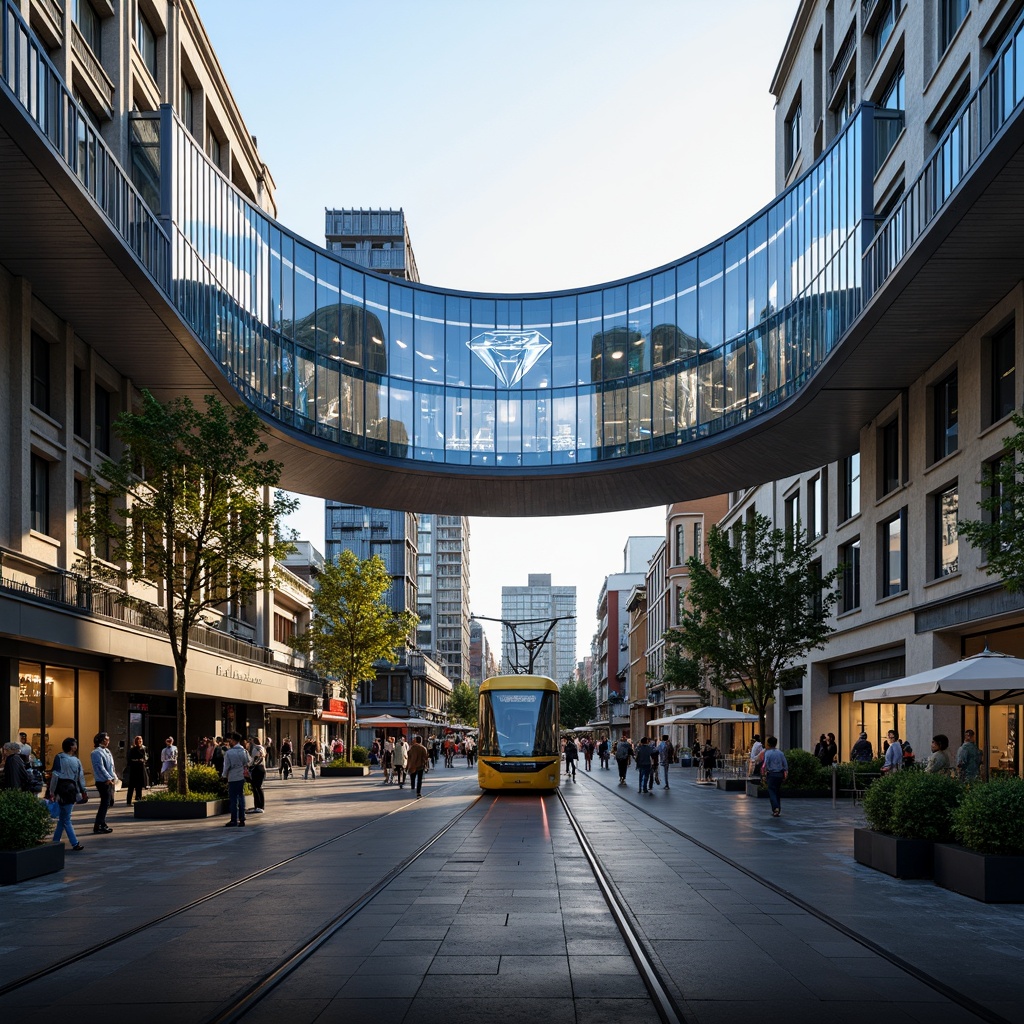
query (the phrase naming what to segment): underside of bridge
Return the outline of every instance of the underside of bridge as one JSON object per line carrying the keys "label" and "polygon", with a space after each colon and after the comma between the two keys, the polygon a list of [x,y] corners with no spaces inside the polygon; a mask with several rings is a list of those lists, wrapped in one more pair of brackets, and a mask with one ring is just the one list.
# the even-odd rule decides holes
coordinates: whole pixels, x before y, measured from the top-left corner
{"label": "underside of bridge", "polygon": [[[272,455],[284,464],[282,485],[290,490],[358,504],[448,514],[527,516],[579,514],[650,506],[735,490],[822,465],[858,449],[860,428],[914,380],[1024,276],[1024,118],[1017,114],[1007,124],[822,365],[796,395],[741,424],[666,451],[563,467],[517,469],[414,463],[344,449],[274,423],[267,424]],[[0,94],[0,262],[11,274],[29,280],[34,298],[72,325],[79,337],[135,384],[164,399],[185,394],[196,400],[212,392],[233,403],[242,401],[214,359],[99,212],[88,195],[7,93]]]}

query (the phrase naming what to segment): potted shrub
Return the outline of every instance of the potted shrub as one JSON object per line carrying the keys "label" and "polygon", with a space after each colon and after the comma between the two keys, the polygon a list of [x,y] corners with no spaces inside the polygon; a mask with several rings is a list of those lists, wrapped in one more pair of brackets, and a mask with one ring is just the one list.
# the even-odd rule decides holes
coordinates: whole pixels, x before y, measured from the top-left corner
{"label": "potted shrub", "polygon": [[367,764],[368,758],[368,752],[365,747],[354,746],[351,761],[344,758],[336,758],[322,767],[320,773],[322,777],[362,777],[368,775],[370,770]]}
{"label": "potted shrub", "polygon": [[64,843],[46,842],[54,827],[45,802],[37,798],[34,793],[17,790],[0,790],[0,884],[12,884],[61,870],[64,866]]}
{"label": "potted shrub", "polygon": [[903,770],[884,775],[871,785],[864,796],[864,809],[869,829],[854,829],[854,855],[858,862],[898,878],[932,878],[935,844],[949,839],[951,832],[951,818],[963,789],[959,781],[947,775],[916,770]]}
{"label": "potted shrub", "polygon": [[228,807],[226,782],[212,766],[202,765],[190,765],[187,770],[187,776],[189,791],[187,795],[177,793],[177,779],[175,775],[169,776],[167,791],[154,792],[133,803],[135,819],[148,820],[186,820],[206,818],[226,813]]}
{"label": "potted shrub", "polygon": [[935,881],[940,886],[987,903],[1024,903],[1024,778],[1006,777],[970,785],[952,816],[952,834],[960,845],[940,844],[935,847]]}

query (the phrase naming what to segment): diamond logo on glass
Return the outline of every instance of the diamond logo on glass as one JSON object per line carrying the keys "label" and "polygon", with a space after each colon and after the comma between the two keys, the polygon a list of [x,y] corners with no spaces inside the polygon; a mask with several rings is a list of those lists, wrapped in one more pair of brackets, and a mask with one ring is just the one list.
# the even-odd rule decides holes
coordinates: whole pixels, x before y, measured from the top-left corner
{"label": "diamond logo on glass", "polygon": [[551,342],[537,330],[521,330],[495,329],[480,334],[467,343],[467,347],[485,363],[507,389],[519,383],[540,358],[551,346]]}

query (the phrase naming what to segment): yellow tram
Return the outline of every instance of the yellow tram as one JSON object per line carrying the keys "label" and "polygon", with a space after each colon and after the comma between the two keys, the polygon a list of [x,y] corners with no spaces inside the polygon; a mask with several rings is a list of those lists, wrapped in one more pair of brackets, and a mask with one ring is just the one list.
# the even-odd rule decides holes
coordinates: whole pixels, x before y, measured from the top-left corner
{"label": "yellow tram", "polygon": [[478,783],[483,790],[556,790],[560,781],[559,687],[551,678],[529,675],[494,676],[481,684],[479,696]]}

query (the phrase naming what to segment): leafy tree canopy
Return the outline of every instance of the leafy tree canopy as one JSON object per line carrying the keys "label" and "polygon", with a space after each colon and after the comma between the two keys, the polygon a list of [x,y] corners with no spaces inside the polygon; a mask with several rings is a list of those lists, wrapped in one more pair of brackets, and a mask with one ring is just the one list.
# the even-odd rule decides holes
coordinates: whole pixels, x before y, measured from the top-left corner
{"label": "leafy tree canopy", "polygon": [[478,723],[479,691],[468,683],[460,682],[454,686],[448,701],[448,715],[451,722],[475,727]]}
{"label": "leafy tree canopy", "polygon": [[822,576],[815,551],[798,526],[793,533],[773,527],[769,519],[757,513],[752,521],[737,523],[731,534],[716,526],[708,532],[708,564],[695,555],[688,559],[689,585],[678,629],[666,631],[665,639],[678,648],[669,655],[668,663],[674,675],[709,700],[716,689],[729,697],[740,697],[755,709],[764,735],[767,708],[779,687],[800,670],[793,667],[813,649],[821,649],[834,628],[828,622],[839,595],[836,586],[842,566]]}
{"label": "leafy tree canopy", "polygon": [[570,681],[560,685],[560,721],[563,728],[572,729],[585,725],[596,715],[596,700],[595,695],[584,681]]}
{"label": "leafy tree canopy", "polygon": [[986,555],[986,574],[1000,577],[1007,591],[1018,592],[1024,589],[1024,460],[1024,414],[1018,411],[1011,417],[1017,433],[1002,439],[1007,453],[995,463],[988,464],[983,475],[983,488],[987,496],[978,503],[984,514],[979,520],[964,520],[959,523],[959,533]]}
{"label": "leafy tree canopy", "polygon": [[[392,583],[385,562],[378,554],[362,560],[353,551],[345,549],[319,572],[313,600],[313,614],[309,628],[292,641],[297,649],[312,653],[318,670],[339,680],[344,695],[350,696],[361,681],[376,678],[374,663],[381,660],[393,662],[415,628],[419,617],[410,611],[394,612],[386,603],[385,596]],[[352,722],[350,716],[348,749],[352,748]]]}
{"label": "leafy tree canopy", "polygon": [[[184,397],[164,405],[144,390],[139,411],[121,413],[112,428],[122,447],[120,458],[105,460],[90,480],[89,501],[78,521],[88,552],[82,566],[89,579],[108,580],[120,586],[127,581],[148,583],[162,590],[167,613],[163,622],[170,641],[176,676],[179,746],[186,744],[186,673],[191,629],[203,621],[203,611],[234,606],[273,584],[273,563],[291,550],[290,542],[280,537],[281,522],[296,506],[296,500],[272,490],[279,483],[281,464],[262,457],[267,451],[258,417],[247,408],[226,406],[214,396],[206,396],[203,410]],[[178,790],[187,793],[186,758],[178,760]]]}

